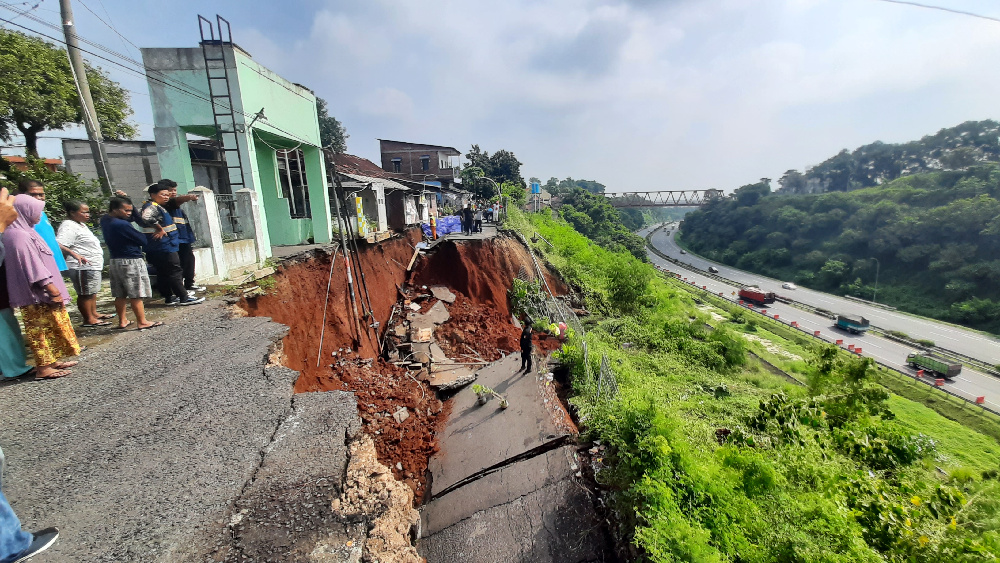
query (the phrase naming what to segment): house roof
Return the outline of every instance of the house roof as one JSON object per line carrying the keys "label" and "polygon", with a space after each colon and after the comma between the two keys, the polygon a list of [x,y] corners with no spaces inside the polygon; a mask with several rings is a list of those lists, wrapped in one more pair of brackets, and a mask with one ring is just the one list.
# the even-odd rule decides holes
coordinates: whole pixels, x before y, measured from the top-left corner
{"label": "house roof", "polygon": [[374,177],[343,172],[338,171],[338,173],[350,179],[365,185],[373,183],[380,183],[392,190],[400,190],[413,191],[411,188],[387,178],[381,177]]}
{"label": "house roof", "polygon": [[394,180],[402,178],[402,175],[394,174],[384,170],[376,164],[364,158],[347,154],[334,154],[333,158],[337,171],[341,173]]}
{"label": "house roof", "polygon": [[432,150],[445,153],[449,156],[460,156],[462,153],[453,147],[419,143],[384,139],[379,139],[380,145],[383,143],[398,143],[403,145],[407,145],[408,148],[403,150],[387,150],[383,147],[379,146],[382,152],[406,152],[409,150],[417,151],[424,150]]}
{"label": "house roof", "polygon": [[[1,157],[11,163],[26,163],[25,157],[19,156],[10,155],[10,156],[5,155]],[[48,158],[44,159],[44,164],[50,164],[61,165],[63,162],[61,158]]]}

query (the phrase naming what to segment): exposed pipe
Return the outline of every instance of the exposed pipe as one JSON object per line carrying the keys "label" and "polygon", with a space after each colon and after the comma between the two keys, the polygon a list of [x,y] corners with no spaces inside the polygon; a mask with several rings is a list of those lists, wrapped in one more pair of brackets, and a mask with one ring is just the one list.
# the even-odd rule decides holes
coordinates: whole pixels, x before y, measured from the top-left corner
{"label": "exposed pipe", "polygon": [[332,285],[332,277],[337,254],[340,250],[339,246],[335,251],[331,261],[331,265],[328,280],[328,285],[324,305],[324,309],[321,332],[321,336],[319,342],[319,347],[317,355],[317,367],[320,366],[322,355],[322,349],[324,340],[329,298]]}
{"label": "exposed pipe", "polygon": [[360,316],[358,310],[354,287],[350,269],[350,262],[348,255],[350,251],[345,238],[346,223],[346,219],[342,218],[340,211],[338,190],[343,189],[336,170],[336,166],[331,158],[330,163],[333,168],[333,174],[336,185],[334,192],[335,204],[334,206],[337,214],[338,223],[341,239],[341,245],[344,250],[345,256],[345,262],[350,296],[355,322],[355,326],[357,337],[355,343],[357,347],[360,347],[361,330],[360,323]]}
{"label": "exposed pipe", "polygon": [[[361,281],[361,285],[364,291],[364,299],[362,299],[362,305],[364,306],[367,300],[368,313],[372,321],[375,322],[375,316],[368,291],[364,271],[361,266],[360,257],[360,250],[357,243],[358,233],[356,230],[356,225],[349,225],[351,236],[348,244],[353,244],[354,250],[354,258],[359,277]],[[373,329],[375,334],[373,341],[376,347],[377,354],[381,355],[381,348],[379,340],[378,330],[369,323],[369,328]],[[345,217],[346,215],[346,198],[343,204],[345,207]],[[338,193],[338,200],[337,205],[341,204]],[[336,181],[339,183],[339,176]]]}

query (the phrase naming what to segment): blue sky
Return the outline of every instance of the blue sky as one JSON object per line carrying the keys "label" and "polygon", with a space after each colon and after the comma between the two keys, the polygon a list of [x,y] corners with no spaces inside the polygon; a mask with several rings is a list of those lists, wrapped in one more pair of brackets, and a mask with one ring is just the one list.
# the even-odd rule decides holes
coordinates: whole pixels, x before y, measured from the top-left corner
{"label": "blue sky", "polygon": [[[804,169],[844,149],[877,140],[901,143],[964,121],[998,117],[1000,23],[875,0],[509,0],[504,2],[367,0],[361,3],[326,0],[283,1],[147,2],[139,0],[74,0],[79,35],[138,59],[138,52],[85,9],[91,8],[137,46],[196,46],[196,14],[221,15],[232,21],[234,40],[266,66],[324,97],[349,131],[348,152],[378,161],[378,137],[449,145],[465,152],[473,142],[488,151],[511,149],[524,164],[524,176],[594,178],[616,191],[636,189],[734,188],[762,177],[778,178],[788,168]],[[108,64],[100,64],[130,90],[142,138],[151,138],[151,112],[144,80]],[[991,0],[923,0],[928,2],[1000,18],[1000,5]],[[58,24],[57,0],[44,0],[32,14]],[[59,152],[57,140],[43,143],[42,152]],[[46,133],[82,137],[81,130]],[[41,30],[41,25],[21,17],[17,21]]]}

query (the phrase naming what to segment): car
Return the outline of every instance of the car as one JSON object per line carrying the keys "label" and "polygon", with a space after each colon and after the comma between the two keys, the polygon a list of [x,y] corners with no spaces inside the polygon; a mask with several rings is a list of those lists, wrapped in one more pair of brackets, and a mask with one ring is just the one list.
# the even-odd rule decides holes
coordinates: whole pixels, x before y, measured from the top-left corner
{"label": "car", "polygon": [[719,269],[717,267],[713,266],[709,266],[708,268],[708,272],[713,273],[719,273]]}
{"label": "car", "polygon": [[797,289],[797,287],[794,283],[790,282],[784,282],[781,287],[784,289],[793,290]]}
{"label": "car", "polygon": [[685,250],[681,249],[680,252],[682,254],[687,254],[687,252]]}

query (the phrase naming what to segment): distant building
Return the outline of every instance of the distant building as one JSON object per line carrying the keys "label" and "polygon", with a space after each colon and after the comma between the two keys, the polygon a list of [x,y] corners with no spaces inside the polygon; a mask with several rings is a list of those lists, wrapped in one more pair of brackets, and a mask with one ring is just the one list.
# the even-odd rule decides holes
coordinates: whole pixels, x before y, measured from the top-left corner
{"label": "distant building", "polygon": [[448,188],[453,186],[460,167],[459,159],[461,152],[452,147],[397,141],[380,139],[380,148],[382,169],[393,174],[398,174],[407,179],[432,183]]}
{"label": "distant building", "polygon": [[[125,191],[134,202],[143,202],[146,198],[146,188],[151,184],[161,179],[159,164],[157,159],[155,141],[105,141],[104,145],[107,158],[107,163],[115,188]],[[62,145],[67,171],[79,175],[88,180],[97,180],[98,177],[89,140],[63,139]]]}
{"label": "distant building", "polygon": [[[2,158],[8,161],[14,169],[21,171],[25,171],[29,168],[26,159],[21,156],[3,156]],[[57,171],[62,167],[63,163],[62,159],[56,158],[48,158],[44,160],[46,168],[53,172]]]}

